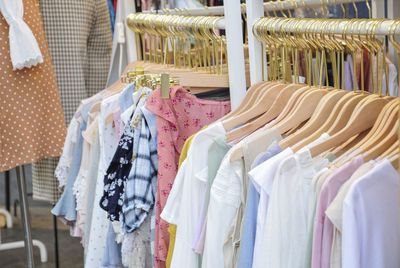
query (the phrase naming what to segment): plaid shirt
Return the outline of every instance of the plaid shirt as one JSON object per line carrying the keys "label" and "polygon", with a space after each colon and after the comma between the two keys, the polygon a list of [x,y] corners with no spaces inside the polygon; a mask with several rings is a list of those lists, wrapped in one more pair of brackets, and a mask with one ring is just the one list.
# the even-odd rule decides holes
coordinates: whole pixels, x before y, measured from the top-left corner
{"label": "plaid shirt", "polygon": [[135,131],[135,140],[133,156],[134,160],[130,175],[129,176],[125,183],[124,201],[122,209],[124,218],[123,223],[124,230],[127,232],[132,232],[140,226],[154,205],[155,201],[158,164],[156,145],[151,135],[149,126],[143,116],[140,131]]}
{"label": "plaid shirt", "polygon": [[138,146],[141,128],[142,128],[142,121],[143,114],[140,107],[144,106],[151,91],[150,89],[142,88],[141,91],[141,97],[138,101],[137,107],[131,117],[128,124],[125,126],[124,131],[121,137],[116,151],[104,177],[104,192],[100,202],[100,207],[108,212],[108,218],[112,221],[117,221],[120,219],[120,215],[122,211],[122,206],[124,202],[125,181],[129,178],[136,155],[135,150]]}

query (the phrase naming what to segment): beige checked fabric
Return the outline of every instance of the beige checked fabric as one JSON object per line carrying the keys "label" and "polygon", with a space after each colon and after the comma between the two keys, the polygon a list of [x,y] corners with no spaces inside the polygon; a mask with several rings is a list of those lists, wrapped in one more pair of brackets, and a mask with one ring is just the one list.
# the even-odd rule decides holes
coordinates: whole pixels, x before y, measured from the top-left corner
{"label": "beige checked fabric", "polygon": [[[68,124],[82,100],[91,96],[105,88],[109,66],[112,45],[111,28],[107,0],[69,0],[65,1],[53,0],[39,0],[46,34],[53,62],[65,118]],[[59,199],[58,182],[53,175],[59,158],[42,160],[32,166],[33,184],[33,198],[54,203]]]}

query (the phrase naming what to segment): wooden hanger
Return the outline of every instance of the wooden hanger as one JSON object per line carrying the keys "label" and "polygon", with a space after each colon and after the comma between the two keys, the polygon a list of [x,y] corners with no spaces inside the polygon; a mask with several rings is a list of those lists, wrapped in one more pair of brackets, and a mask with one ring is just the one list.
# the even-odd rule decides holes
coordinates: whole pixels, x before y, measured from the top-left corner
{"label": "wooden hanger", "polygon": [[279,131],[282,134],[295,127],[306,120],[310,118],[313,112],[324,95],[328,93],[328,90],[324,89],[319,89],[321,90],[316,90],[306,93],[303,100],[299,103],[295,110],[286,118],[275,126]]}
{"label": "wooden hanger", "polygon": [[335,161],[340,162],[347,160],[349,155],[353,155],[356,150],[360,150],[360,147],[365,143],[369,141],[373,140],[373,138],[385,124],[389,117],[391,111],[395,108],[396,104],[392,101],[388,102],[379,114],[377,119],[377,123],[375,124],[374,125],[365,138],[361,140],[347,151],[343,151],[340,145],[338,149],[334,149],[333,152],[336,156],[341,156]]}
{"label": "wooden hanger", "polygon": [[310,148],[310,152],[312,157],[317,156],[326,151],[341,144],[352,137],[372,127],[376,120],[378,116],[378,111],[381,111],[388,101],[382,98],[376,98],[367,100],[359,109],[354,111],[349,121],[344,128],[339,131],[335,134],[323,142]]}
{"label": "wooden hanger", "polygon": [[286,84],[273,84],[265,90],[262,95],[258,98],[256,103],[248,110],[236,116],[230,118],[222,123],[225,130],[229,130],[242,124],[246,123],[252,119],[266,112],[272,104],[274,100],[275,100],[281,89],[287,86]]}
{"label": "wooden hanger", "polygon": [[[309,92],[316,89],[315,88],[305,87],[299,89],[295,92],[293,94],[290,98],[287,105],[284,107],[283,111],[279,114],[277,118],[271,122],[269,124],[268,128],[260,132],[261,137],[263,137],[263,135],[268,135],[269,131],[268,129],[272,128],[275,124],[281,121],[291,113],[298,105],[304,97],[308,91]],[[237,142],[241,141],[246,137],[244,136],[240,137]],[[247,142],[251,143],[254,141],[251,139]],[[237,154],[241,156],[241,153]],[[246,127],[247,125],[243,126]],[[255,119],[256,120],[259,118]]]}
{"label": "wooden hanger", "polygon": [[389,158],[389,159],[399,152],[399,140],[396,140],[395,143],[394,143],[382,154],[378,157],[378,161],[381,160],[386,159],[384,158]]}
{"label": "wooden hanger", "polygon": [[[281,134],[282,134],[294,127],[295,127],[306,120],[311,116],[312,112],[318,104],[321,98],[329,91],[320,89],[322,90],[310,90],[304,94],[304,97],[300,100],[298,105],[294,108],[293,112],[288,115],[289,116],[276,125],[276,126]],[[267,129],[264,131],[247,141],[248,144],[256,144],[260,142],[265,139],[265,135],[269,135],[268,133],[269,131]],[[232,162],[242,157],[243,153],[242,148],[239,146],[232,150],[230,161]],[[318,94],[310,94],[316,92]],[[312,105],[306,105],[306,103],[310,104]]]}
{"label": "wooden hanger", "polygon": [[354,136],[350,139],[339,146],[340,147],[335,148],[335,151],[331,150],[330,151],[336,158],[334,162],[334,163],[338,164],[339,163],[343,163],[347,162],[347,160],[352,158],[356,156],[354,155],[348,154],[346,153],[362,140],[366,138],[370,131],[370,129],[367,129],[359,134]]}
{"label": "wooden hanger", "polygon": [[277,124],[286,118],[291,112],[295,110],[295,109],[308,92],[315,90],[315,88],[306,86],[299,89],[295,91],[289,99],[288,103],[285,106],[279,115],[272,121],[274,122],[270,122],[270,127],[271,127]]}
{"label": "wooden hanger", "polygon": [[228,142],[238,139],[238,138],[247,136],[268,123],[277,117],[283,111],[294,92],[302,88],[307,88],[309,87],[304,85],[298,84],[290,84],[281,90],[278,95],[274,102],[268,110],[262,115],[258,118],[249,123],[249,124],[237,129],[232,130],[232,131],[226,134]]}
{"label": "wooden hanger", "polygon": [[400,162],[399,161],[399,152],[397,152],[397,154],[391,158],[390,162],[393,167],[394,168],[399,171]]}
{"label": "wooden hanger", "polygon": [[368,136],[368,139],[366,139],[357,147],[366,151],[374,146],[383,138],[389,133],[398,117],[398,110],[399,100],[396,99],[390,102],[385,106],[380,114],[383,114],[382,120],[376,124],[376,127],[371,130],[371,135]]}
{"label": "wooden hanger", "polygon": [[323,98],[312,115],[309,121],[299,130],[294,134],[281,141],[279,144],[282,148],[286,148],[292,146],[306,138],[312,134],[320,128],[320,126],[324,124],[328,118],[332,110],[338,101],[345,95],[349,93],[343,90],[339,90],[341,91],[337,91],[329,93]]}
{"label": "wooden hanger", "polygon": [[360,146],[361,151],[360,153],[372,156],[376,155],[377,152],[384,152],[381,150],[387,149],[389,143],[395,138],[393,132],[399,129],[395,127],[398,123],[398,113],[399,109],[398,104],[399,104],[398,100],[395,100],[396,105],[390,113],[388,120],[386,120],[384,126],[380,128],[378,128],[374,136],[364,140]]}
{"label": "wooden hanger", "polygon": [[[108,97],[117,94],[122,91],[125,87],[125,86],[119,78],[116,82],[106,89],[108,93],[105,97]],[[94,103],[90,109],[89,113],[95,113],[100,111],[101,105],[101,101]]]}
{"label": "wooden hanger", "polygon": [[388,135],[372,148],[370,150],[363,154],[364,161],[369,161],[375,159],[385,152],[388,148],[389,149],[392,144],[398,139],[398,136],[399,122],[397,118],[395,123],[394,128],[392,128]]}
{"label": "wooden hanger", "polygon": [[226,115],[219,120],[223,121],[226,120],[231,117],[235,116],[247,110],[254,105],[254,104],[259,97],[262,93],[264,88],[267,88],[265,87],[271,84],[271,82],[269,81],[263,81],[259,82],[254,84],[255,85],[250,86],[246,93],[241,102],[236,108]]}
{"label": "wooden hanger", "polygon": [[[368,135],[364,138],[367,140],[372,137],[379,125],[383,124],[383,123],[389,115],[389,112],[395,107],[392,107],[394,103],[388,103],[382,110],[382,112],[378,114],[377,122],[368,133]],[[350,150],[343,151],[343,147],[342,149],[340,145],[337,149],[333,149],[332,153],[337,156],[337,161],[342,161],[339,159],[344,158],[348,157],[346,156],[352,153],[360,147],[360,144],[364,141],[362,140],[356,144],[352,147],[348,149]],[[387,109],[386,106],[390,106],[390,110]]]}
{"label": "wooden hanger", "polygon": [[[337,119],[338,115],[347,101],[351,98],[344,98],[346,97],[353,94],[351,91],[350,93],[338,101],[338,102],[333,109],[325,123],[316,131],[298,145],[298,147],[302,148],[303,147],[315,140],[319,138],[323,133],[325,133],[334,122]],[[353,97],[355,97],[354,94]]]}
{"label": "wooden hanger", "polygon": [[340,130],[344,128],[349,121],[350,121],[352,116],[356,113],[353,112],[356,111],[367,101],[368,97],[374,98],[378,97],[376,95],[362,94],[357,98],[353,98],[348,102],[345,105],[342,110],[339,114],[336,121],[333,124],[328,130],[327,132],[330,136],[336,133]]}

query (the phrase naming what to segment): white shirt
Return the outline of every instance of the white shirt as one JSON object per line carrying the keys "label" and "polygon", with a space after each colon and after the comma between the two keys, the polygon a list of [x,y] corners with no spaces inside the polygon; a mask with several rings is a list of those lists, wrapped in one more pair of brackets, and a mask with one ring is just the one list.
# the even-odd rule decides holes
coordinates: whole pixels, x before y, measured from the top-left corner
{"label": "white shirt", "polygon": [[[307,242],[308,196],[312,179],[316,173],[328,164],[328,160],[319,158],[313,161],[309,152],[308,148],[313,146],[327,139],[329,135],[325,133],[316,140],[295,154],[288,148],[277,156],[282,155],[286,150],[286,158],[281,158],[275,169],[269,174],[265,173],[265,179],[260,186],[264,189],[260,193],[260,200],[257,221],[257,227],[259,226],[258,217],[262,226],[256,230],[256,241],[253,259],[253,267],[296,267],[305,263],[305,255]],[[256,168],[262,168],[263,163]],[[255,181],[255,186],[261,182]],[[275,158],[271,158],[268,162]]]}
{"label": "white shirt", "polygon": [[106,124],[105,119],[109,113],[117,109],[119,104],[118,99],[119,95],[117,94],[104,100],[101,104],[100,114],[98,118],[99,128],[100,157],[99,160],[99,169],[96,184],[95,192],[94,205],[92,213],[92,224],[90,227],[90,233],[85,263],[85,267],[90,268],[96,268],[101,267],[102,260],[104,255],[104,251],[106,244],[106,238],[109,225],[109,221],[107,218],[107,213],[98,205],[103,194],[104,182],[104,176],[107,169],[117,148],[118,142],[118,136],[116,132],[112,127],[112,123]]}
{"label": "white shirt", "polygon": [[264,162],[253,169],[249,172],[249,176],[254,184],[256,189],[260,194],[260,198],[258,208],[255,245],[254,244],[253,263],[253,267],[260,267],[257,263],[259,259],[263,258],[261,243],[263,235],[263,231],[265,220],[267,216],[268,207],[269,199],[271,194],[273,181],[276,171],[279,165],[284,159],[293,154],[292,148],[288,148]]}
{"label": "white shirt", "polygon": [[355,182],[351,187],[345,198],[343,205],[342,234],[342,268],[373,268],[400,267],[400,261],[399,204],[399,175],[387,159],[378,164],[368,173]]}
{"label": "white shirt", "polygon": [[[240,203],[244,166],[243,159],[239,159],[233,162],[230,161],[231,155],[234,149],[233,146],[228,152],[222,161],[219,169],[212,185],[210,193],[210,201],[207,216],[207,227],[202,264],[202,268],[209,268],[224,267],[224,262],[223,245],[237,212]],[[192,266],[179,266],[182,267],[194,267]]]}
{"label": "white shirt", "polygon": [[[263,261],[265,257],[265,252],[263,244],[264,235],[269,204],[274,182],[275,175],[278,167],[284,159],[288,158],[294,154],[291,148],[284,149],[285,150],[264,162],[249,172],[249,175],[253,182],[257,191],[260,193],[260,199],[258,208],[256,236],[254,249],[253,260],[253,267],[263,267]],[[308,145],[307,147],[311,147],[321,142],[330,136],[324,132],[321,137],[316,140]]]}
{"label": "white shirt", "polygon": [[196,134],[193,139],[185,160],[179,169],[169,196],[165,207],[161,214],[161,218],[170,223],[177,225],[177,230],[173,256],[171,263],[171,268],[176,267],[198,267],[198,255],[191,249],[196,235],[196,229],[200,214],[203,199],[206,189],[206,181],[202,180],[200,175],[204,172],[203,170],[207,168],[208,154],[208,149],[214,138],[225,134],[225,130],[220,122],[216,122],[205,129]]}
{"label": "white shirt", "polygon": [[328,164],[328,159],[320,160],[320,163],[314,163],[308,149],[304,149],[293,155],[288,157],[282,161],[277,170],[273,181],[272,192],[270,197],[269,206],[262,239],[262,250],[264,253],[259,262],[260,267],[302,267],[305,262],[305,256],[307,241],[308,203],[311,180],[319,170]]}

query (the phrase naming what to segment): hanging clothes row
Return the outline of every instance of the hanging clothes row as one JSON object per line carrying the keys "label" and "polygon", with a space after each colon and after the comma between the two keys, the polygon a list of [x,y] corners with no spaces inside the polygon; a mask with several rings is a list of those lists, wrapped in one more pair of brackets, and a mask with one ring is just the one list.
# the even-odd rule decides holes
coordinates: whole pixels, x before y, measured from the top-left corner
{"label": "hanging clothes row", "polygon": [[[187,154],[180,155],[183,160],[160,218],[176,226],[176,241],[169,243],[172,259],[169,267],[396,267],[400,262],[398,252],[400,248],[399,217],[399,143],[397,135],[399,127],[399,99],[389,95],[391,88],[383,94],[383,80],[389,78],[384,43],[375,33],[383,20],[344,20],[264,18],[257,20],[253,26],[256,36],[266,44],[269,82],[261,82],[250,87],[240,105],[229,114],[189,138],[183,147],[188,147]],[[345,56],[346,49],[353,57],[365,49],[369,52],[373,95],[365,90],[365,80],[361,77],[360,88],[353,86],[351,92],[344,90]],[[392,21],[387,35],[390,42],[399,47],[394,37],[400,26],[399,21]],[[355,30],[350,34],[344,32],[339,36],[331,33],[342,23]],[[304,61],[306,84],[301,84],[299,67]],[[328,61],[331,65],[333,87],[329,87]],[[360,34],[362,27],[368,27],[367,33]],[[355,70],[352,82],[357,83]],[[352,60],[353,71],[357,62]]]}
{"label": "hanging clothes row", "polygon": [[[146,43],[138,48],[142,55],[150,55],[128,65],[122,78],[103,91],[83,101],[71,120],[63,152],[55,173],[63,193],[52,212],[70,226],[72,236],[81,237],[85,252],[85,267],[155,267],[164,267],[169,245],[168,223],[160,219],[159,215],[165,205],[177,171],[180,153],[185,150],[184,143],[191,135],[222,117],[230,111],[230,101],[214,101],[221,96],[214,91],[201,93],[202,100],[191,94],[181,86],[172,86],[182,82],[187,83],[191,89],[196,88],[200,81],[185,82],[184,77],[200,75],[211,77],[207,71],[224,67],[225,59],[191,63],[190,67],[182,63],[181,59],[188,59],[189,50],[197,50],[207,57],[213,55],[205,46],[206,42],[203,37],[201,45],[188,43],[169,61],[162,65],[153,61],[159,61],[164,54],[156,51],[154,43]],[[168,69],[171,74],[167,85],[163,87],[164,75],[144,73],[149,66],[163,70]],[[220,42],[220,46],[214,46],[217,52],[225,50],[224,44]],[[213,74],[212,81],[218,81],[224,77]],[[178,50],[175,42],[171,47]],[[213,25],[209,23],[207,27],[211,30]],[[153,35],[149,40],[157,40]],[[164,42],[171,42],[167,37]],[[216,18],[210,17],[212,23]]]}
{"label": "hanging clothes row", "polygon": [[155,217],[154,205],[162,206],[170,190],[177,167],[178,158],[185,140],[195,132],[226,114],[230,109],[229,102],[219,102],[198,99],[179,86],[170,88],[170,98],[165,99],[161,98],[161,89],[153,90],[132,82],[121,92],[106,90],[84,101],[74,116],[68,129],[68,133],[62,156],[56,171],[61,187],[65,188],[63,194],[52,212],[71,226],[71,235],[82,237],[82,243],[85,247],[85,267],[96,267],[114,264],[115,258],[121,255],[121,244],[118,254],[112,255],[111,245],[117,246],[115,238],[117,232],[122,240],[123,264],[130,267],[151,267],[150,236],[150,218],[153,217],[152,231],[155,229]]}
{"label": "hanging clothes row", "polygon": [[[126,68],[124,82],[119,80],[105,90],[83,101],[71,121],[62,156],[56,171],[63,194],[52,212],[71,226],[71,235],[81,237],[85,250],[85,267],[117,266],[146,267],[392,267],[399,261],[396,253],[399,249],[398,228],[398,141],[397,137],[399,100],[389,94],[398,92],[398,83],[393,83],[384,43],[375,33],[383,20],[340,20],[272,18],[259,19],[253,26],[257,38],[266,43],[269,81],[256,84],[249,88],[241,104],[231,112],[229,102],[202,100],[190,94],[182,85],[188,83],[190,89],[222,87],[226,65],[226,41],[215,28],[220,18],[146,14],[131,14],[127,23],[136,34],[139,61],[134,62]],[[390,42],[397,45],[394,35],[400,24],[392,21],[388,36]],[[334,36],[334,28],[342,24],[353,31]],[[159,73],[170,72],[171,82],[182,86],[171,86]],[[361,34],[362,27],[367,27],[368,32]],[[139,66],[135,73],[126,71]],[[143,69],[153,72],[143,75]],[[364,229],[373,234],[367,237]]]}

